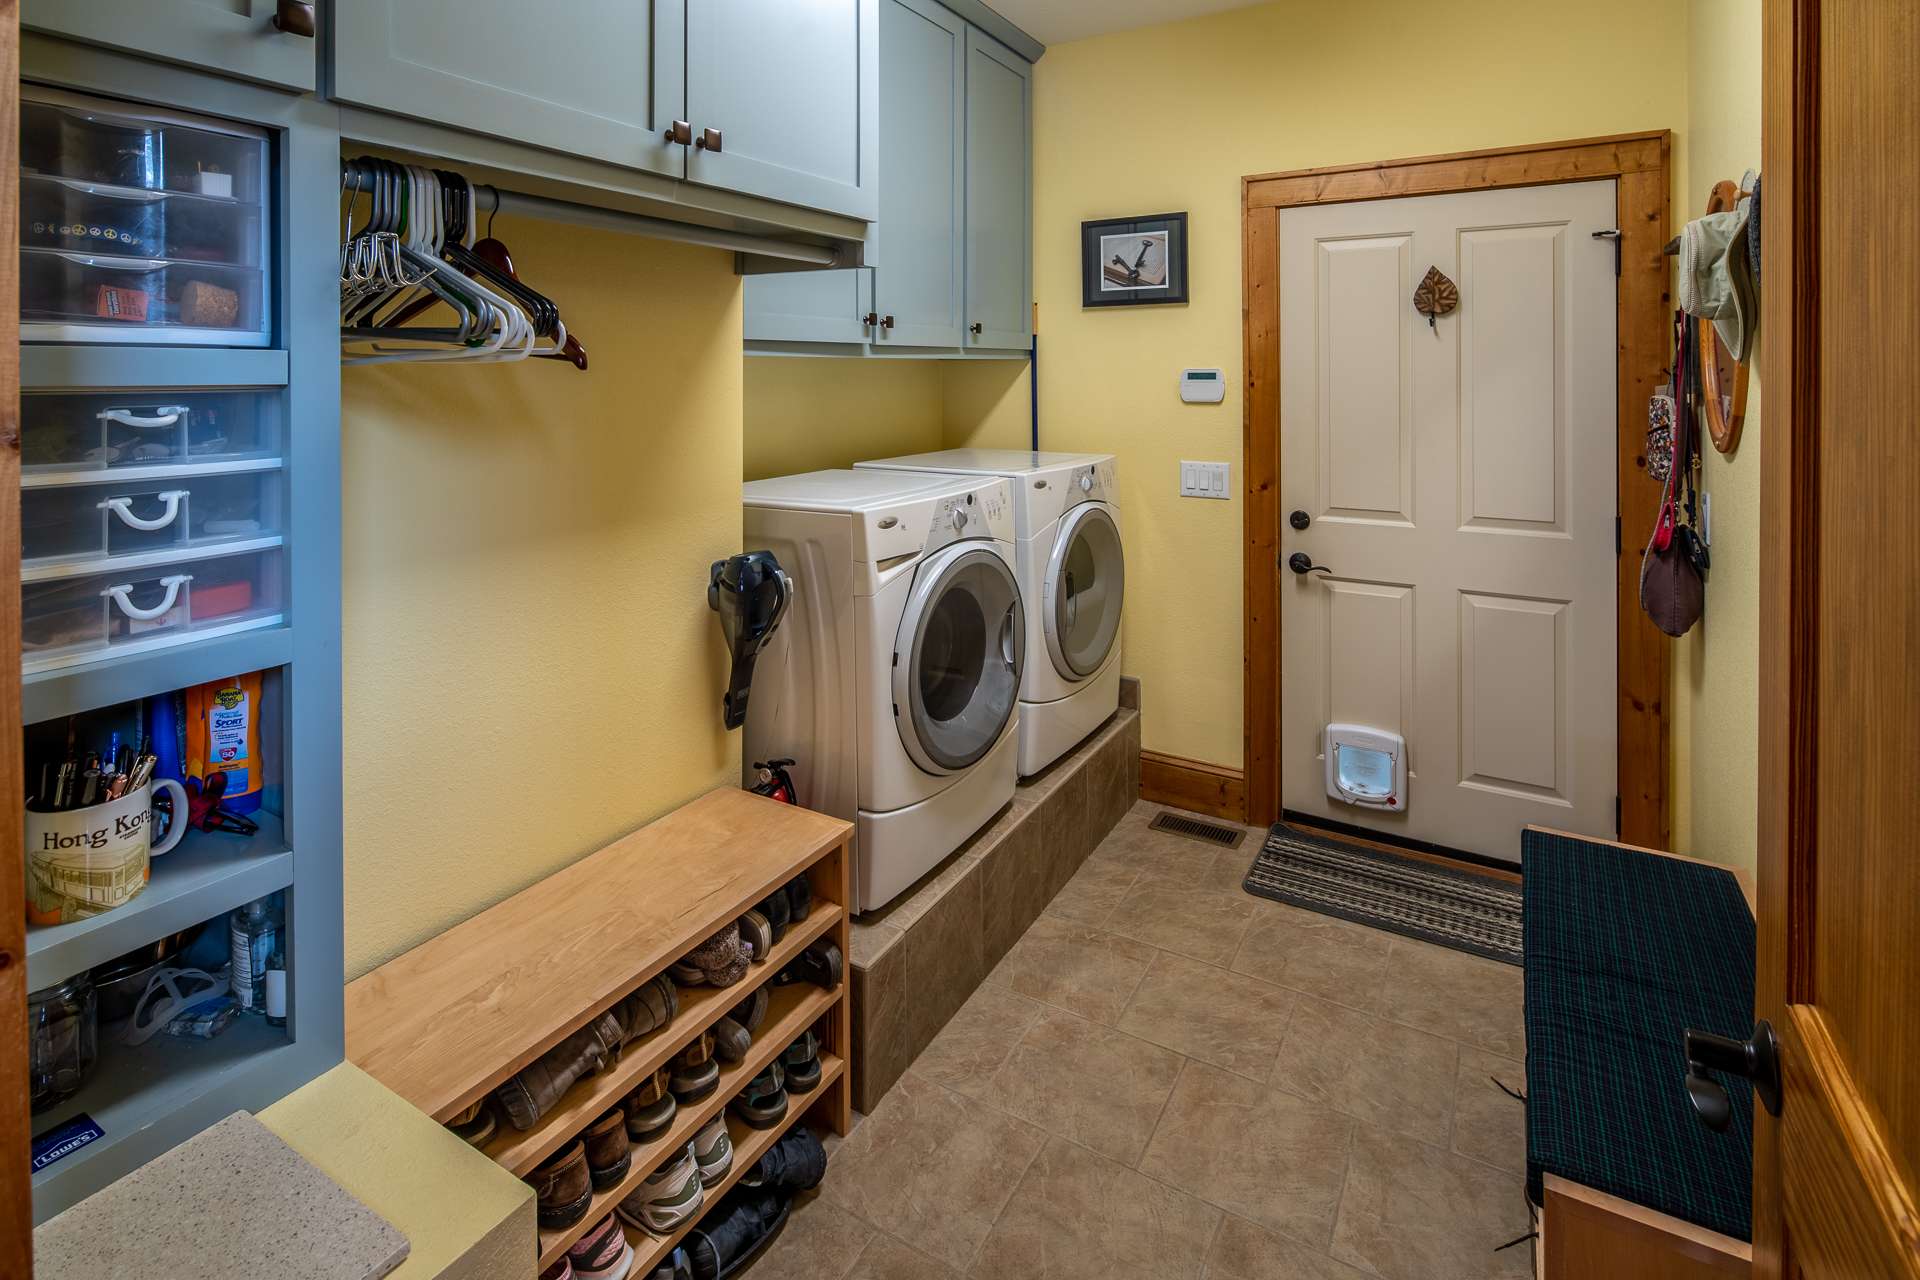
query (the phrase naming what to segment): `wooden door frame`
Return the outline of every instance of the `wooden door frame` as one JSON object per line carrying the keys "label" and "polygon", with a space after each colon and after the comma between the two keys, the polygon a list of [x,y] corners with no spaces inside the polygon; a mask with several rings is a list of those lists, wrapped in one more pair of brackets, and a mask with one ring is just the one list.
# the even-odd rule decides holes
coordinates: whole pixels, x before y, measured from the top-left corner
{"label": "wooden door frame", "polygon": [[[1244,410],[1244,755],[1246,820],[1262,826],[1278,820],[1281,811],[1280,548],[1281,398],[1279,220],[1285,208],[1614,178],[1620,262],[1616,325],[1617,509],[1624,548],[1635,546],[1657,512],[1660,490],[1651,480],[1631,484],[1629,477],[1644,474],[1645,404],[1669,364],[1670,264],[1664,253],[1670,218],[1669,131],[1650,132],[1257,175],[1242,178]],[[1619,839],[1664,850],[1670,842],[1669,641],[1638,608],[1638,556],[1622,551],[1617,566],[1617,782],[1620,799]]]}

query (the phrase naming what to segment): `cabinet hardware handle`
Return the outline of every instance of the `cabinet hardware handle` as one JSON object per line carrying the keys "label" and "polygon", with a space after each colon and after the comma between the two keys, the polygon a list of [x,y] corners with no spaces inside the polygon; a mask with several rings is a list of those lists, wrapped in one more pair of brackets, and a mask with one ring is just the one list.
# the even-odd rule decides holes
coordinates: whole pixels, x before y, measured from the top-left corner
{"label": "cabinet hardware handle", "polygon": [[157,429],[175,425],[189,411],[186,406],[167,406],[154,415],[139,415],[128,409],[109,409],[97,414],[98,419],[137,429]]}
{"label": "cabinet hardware handle", "polygon": [[152,518],[141,518],[132,514],[130,498],[124,497],[109,498],[97,504],[98,509],[111,512],[129,527],[136,530],[150,532],[162,530],[172,525],[177,520],[184,500],[190,496],[188,490],[172,490],[154,495],[166,505],[163,515]]}
{"label": "cabinet hardware handle", "polygon": [[704,149],[716,154],[721,153],[723,149],[722,143],[723,139],[722,130],[708,127],[702,129],[700,137],[694,143],[696,149]]}
{"label": "cabinet hardware handle", "polygon": [[150,621],[163,616],[172,610],[178,602],[181,586],[192,581],[192,575],[174,575],[162,579],[160,583],[168,589],[160,603],[151,608],[140,608],[131,603],[132,583],[120,584],[108,588],[101,594],[111,599],[128,618],[138,621]]}
{"label": "cabinet hardware handle", "polygon": [[976,321],[969,326],[969,332],[976,336],[983,334],[983,323]]}
{"label": "cabinet hardware handle", "polygon": [[672,121],[669,127],[663,131],[663,137],[671,143],[685,146],[692,144],[692,127],[689,121],[676,119]]}
{"label": "cabinet hardware handle", "polygon": [[880,318],[877,312],[870,311],[861,318],[863,326],[869,328],[873,328],[879,326]]}
{"label": "cabinet hardware handle", "polygon": [[888,314],[881,317],[880,326],[885,329],[891,330],[895,324],[895,316]]}
{"label": "cabinet hardware handle", "polygon": [[275,13],[270,21],[274,28],[282,33],[307,38],[314,38],[316,34],[315,4],[301,0],[278,0]]}

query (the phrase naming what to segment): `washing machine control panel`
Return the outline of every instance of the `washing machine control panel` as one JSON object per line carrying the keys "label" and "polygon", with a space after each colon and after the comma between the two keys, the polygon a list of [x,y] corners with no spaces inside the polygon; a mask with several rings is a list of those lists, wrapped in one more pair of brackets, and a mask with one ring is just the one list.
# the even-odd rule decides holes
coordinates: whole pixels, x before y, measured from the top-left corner
{"label": "washing machine control panel", "polygon": [[1010,487],[1007,481],[999,481],[962,494],[938,498],[932,512],[923,552],[929,552],[961,539],[990,537],[1009,540],[1013,537]]}
{"label": "washing machine control panel", "polygon": [[1096,501],[1113,502],[1116,497],[1116,469],[1114,460],[1107,460],[1075,467],[1067,481],[1065,505],[1071,507],[1083,502]]}

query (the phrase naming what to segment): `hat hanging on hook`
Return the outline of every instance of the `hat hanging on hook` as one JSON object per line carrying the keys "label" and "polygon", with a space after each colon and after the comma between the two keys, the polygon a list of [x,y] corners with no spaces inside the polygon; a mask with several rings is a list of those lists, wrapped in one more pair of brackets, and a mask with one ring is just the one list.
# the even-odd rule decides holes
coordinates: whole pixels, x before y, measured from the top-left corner
{"label": "hat hanging on hook", "polygon": [[1436,267],[1432,265],[1416,289],[1413,296],[1413,304],[1416,310],[1427,317],[1430,327],[1437,329],[1437,317],[1452,313],[1458,306],[1460,299],[1457,285]]}

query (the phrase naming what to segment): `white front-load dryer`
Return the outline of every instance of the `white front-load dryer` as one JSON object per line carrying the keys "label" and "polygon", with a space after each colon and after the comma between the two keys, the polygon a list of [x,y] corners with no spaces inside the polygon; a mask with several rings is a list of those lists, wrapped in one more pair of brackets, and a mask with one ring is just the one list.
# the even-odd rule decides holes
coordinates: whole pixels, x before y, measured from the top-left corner
{"label": "white front-load dryer", "polygon": [[788,613],[757,661],[745,727],[743,769],[751,782],[755,762],[788,756],[800,804],[853,821],[856,911],[882,907],[959,847],[1012,799],[1017,766],[1019,703],[1028,632],[1016,571],[1011,483],[1001,477],[959,477],[842,469],[757,481],[744,485],[745,545],[771,551],[793,581]]}
{"label": "white front-load dryer", "polygon": [[856,468],[915,474],[1007,478],[1013,485],[1019,579],[1026,608],[1028,657],[1021,689],[1019,775],[1031,777],[1081,742],[1117,711],[1120,673],[1119,631],[1124,601],[1125,560],[1119,521],[1116,462],[1112,455],[969,449],[957,449],[862,462]]}

